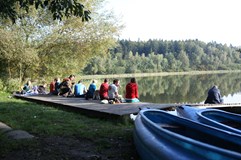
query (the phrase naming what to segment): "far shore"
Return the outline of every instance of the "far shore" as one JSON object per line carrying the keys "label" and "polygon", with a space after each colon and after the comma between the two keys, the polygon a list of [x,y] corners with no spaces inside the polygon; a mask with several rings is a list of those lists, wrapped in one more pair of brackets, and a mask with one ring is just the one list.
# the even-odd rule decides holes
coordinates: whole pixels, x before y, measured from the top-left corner
{"label": "far shore", "polygon": [[140,73],[122,74],[118,74],[100,75],[81,75],[80,77],[83,79],[94,79],[111,78],[117,78],[134,77],[142,77],[157,76],[161,76],[178,75],[190,75],[207,74],[212,74],[227,73],[231,73],[237,72],[237,73],[241,72],[241,70],[217,70],[215,71],[197,71],[179,72],[168,72],[150,73]]}

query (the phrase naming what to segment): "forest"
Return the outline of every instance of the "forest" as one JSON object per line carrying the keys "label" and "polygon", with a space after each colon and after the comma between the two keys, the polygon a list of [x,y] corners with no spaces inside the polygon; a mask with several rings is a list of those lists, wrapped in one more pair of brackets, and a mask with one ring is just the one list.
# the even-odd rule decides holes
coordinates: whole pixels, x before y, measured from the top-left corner
{"label": "forest", "polygon": [[219,44],[215,42],[211,42],[207,43],[197,40],[174,41],[160,40],[151,40],[146,41],[138,41],[122,40],[118,40],[118,45],[114,48],[109,49],[109,55],[105,58],[96,56],[90,60],[90,61],[84,69],[84,74],[108,74],[131,73],[144,73],[167,72],[177,72],[195,70],[203,71],[208,70],[230,70],[241,69],[241,55],[238,47],[228,46],[225,44]]}

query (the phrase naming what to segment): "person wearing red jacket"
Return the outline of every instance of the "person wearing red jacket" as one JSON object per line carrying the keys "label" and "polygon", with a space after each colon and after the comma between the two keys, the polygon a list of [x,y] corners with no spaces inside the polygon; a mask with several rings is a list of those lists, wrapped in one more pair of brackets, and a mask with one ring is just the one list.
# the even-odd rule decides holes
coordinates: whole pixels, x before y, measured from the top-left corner
{"label": "person wearing red jacket", "polygon": [[126,102],[131,103],[135,102],[139,102],[138,87],[137,82],[136,84],[136,80],[135,78],[131,78],[130,82],[126,85],[126,94],[125,98]]}
{"label": "person wearing red jacket", "polygon": [[50,85],[49,89],[51,94],[55,91],[55,82],[56,82],[54,78],[54,81],[51,82]]}
{"label": "person wearing red jacket", "polygon": [[109,84],[108,83],[108,79],[104,79],[104,81],[101,85],[99,91],[101,101],[102,100],[106,99],[107,101],[109,99],[108,94],[108,90]]}

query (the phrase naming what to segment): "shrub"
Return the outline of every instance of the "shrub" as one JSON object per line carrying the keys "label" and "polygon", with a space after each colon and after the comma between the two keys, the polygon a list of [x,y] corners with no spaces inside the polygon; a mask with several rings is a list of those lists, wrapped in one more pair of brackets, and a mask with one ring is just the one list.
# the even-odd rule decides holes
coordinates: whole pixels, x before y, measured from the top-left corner
{"label": "shrub", "polygon": [[20,90],[20,86],[19,79],[11,79],[4,81],[1,79],[0,80],[0,91],[7,92],[11,92],[18,91]]}
{"label": "shrub", "polygon": [[6,90],[9,92],[20,91],[20,86],[19,79],[9,79],[6,83]]}

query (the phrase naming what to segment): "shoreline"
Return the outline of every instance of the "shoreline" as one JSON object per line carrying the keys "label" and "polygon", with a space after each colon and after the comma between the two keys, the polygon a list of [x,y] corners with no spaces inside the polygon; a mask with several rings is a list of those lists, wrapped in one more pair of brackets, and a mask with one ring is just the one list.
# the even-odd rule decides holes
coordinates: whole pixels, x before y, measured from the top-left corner
{"label": "shoreline", "polygon": [[168,72],[150,73],[140,73],[122,74],[116,74],[98,75],[81,75],[79,76],[83,79],[91,79],[95,78],[99,79],[104,78],[117,78],[134,77],[141,77],[158,76],[162,76],[179,75],[191,75],[208,74],[212,74],[229,73],[237,73],[241,72],[241,70],[217,70],[215,71],[197,71],[179,72]]}

